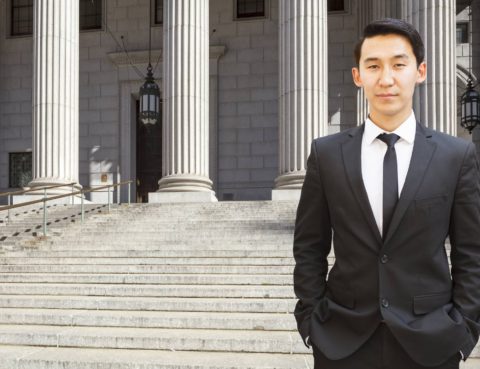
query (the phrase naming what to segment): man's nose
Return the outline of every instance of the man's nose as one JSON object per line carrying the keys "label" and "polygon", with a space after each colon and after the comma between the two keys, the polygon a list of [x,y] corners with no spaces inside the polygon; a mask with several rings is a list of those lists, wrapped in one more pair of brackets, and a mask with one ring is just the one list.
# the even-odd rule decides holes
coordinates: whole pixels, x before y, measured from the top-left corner
{"label": "man's nose", "polygon": [[380,85],[385,86],[389,86],[393,84],[394,82],[392,71],[390,68],[383,68],[383,69],[380,76],[379,83]]}

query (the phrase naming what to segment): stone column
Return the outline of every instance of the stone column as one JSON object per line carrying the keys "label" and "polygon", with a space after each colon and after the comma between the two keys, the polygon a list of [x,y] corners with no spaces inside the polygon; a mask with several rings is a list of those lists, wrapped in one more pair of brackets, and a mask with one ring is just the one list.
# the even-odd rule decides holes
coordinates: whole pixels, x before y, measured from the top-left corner
{"label": "stone column", "polygon": [[[480,83],[480,1],[472,1],[471,6],[471,22],[470,24],[472,28],[471,33],[471,39],[472,45],[471,47],[472,55],[471,57],[472,73],[476,79],[476,83]],[[477,150],[477,156],[480,161],[480,128],[478,125],[473,131],[472,135],[473,135],[472,139],[476,146]],[[476,91],[480,91],[480,84],[476,87]]]}
{"label": "stone column", "polygon": [[[40,186],[75,182],[77,190],[82,187],[78,184],[79,142],[79,128],[78,124],[79,108],[79,65],[79,0],[35,0],[34,6],[33,59],[33,85],[32,108],[33,132],[33,179],[28,185],[33,188]],[[71,192],[71,187],[61,187],[54,190],[49,190],[48,193]]]}
{"label": "stone column", "polygon": [[480,79],[480,1],[472,1],[470,6],[471,10],[471,21],[470,25],[472,26],[471,36],[472,48],[472,72],[475,76],[478,82]]}
{"label": "stone column", "polygon": [[413,1],[402,1],[402,18],[414,25],[420,33],[425,44],[427,68],[427,80],[418,87],[414,97],[414,109],[417,119],[431,128],[456,136],[457,118],[456,73],[456,0],[446,0],[442,1],[432,0],[425,0]]}
{"label": "stone column", "polygon": [[164,53],[163,62],[163,167],[158,192],[149,194],[149,202],[215,201],[215,195],[212,189],[212,182],[209,177],[209,0],[165,0],[164,5],[163,40]]}
{"label": "stone column", "polygon": [[[357,32],[359,41],[362,38],[364,29],[371,21],[391,17],[395,18],[397,13],[398,4],[397,0],[367,0],[363,1],[357,1]],[[366,119],[369,113],[368,102],[365,96],[363,88],[359,88],[357,92],[357,125],[361,125]]]}
{"label": "stone column", "polygon": [[310,144],[314,138],[328,134],[328,91],[327,48],[328,44],[327,23],[327,2],[314,0],[279,0],[279,142],[279,175],[275,181],[275,187],[272,193],[272,200],[279,200],[298,199],[305,175],[307,158],[310,151]]}
{"label": "stone column", "polygon": [[394,0],[371,0],[373,1],[372,8],[372,20],[377,20],[389,17],[395,17],[395,13],[396,3]]}
{"label": "stone column", "polygon": [[[373,17],[372,0],[366,0],[365,2],[357,1],[357,37],[359,41],[363,36],[363,30],[372,19]],[[368,115],[368,103],[363,88],[358,88],[357,93],[357,125],[361,125],[366,119]],[[353,56],[353,49],[352,54]]]}

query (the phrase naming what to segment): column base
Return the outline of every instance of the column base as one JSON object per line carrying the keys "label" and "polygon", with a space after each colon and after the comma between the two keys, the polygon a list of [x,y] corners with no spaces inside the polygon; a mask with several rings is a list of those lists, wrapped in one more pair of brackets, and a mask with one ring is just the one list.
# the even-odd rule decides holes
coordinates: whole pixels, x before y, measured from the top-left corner
{"label": "column base", "polygon": [[159,188],[156,192],[148,194],[148,203],[180,203],[203,202],[214,202],[218,201],[212,188],[212,181],[208,178],[203,176],[188,174],[181,174],[162,177],[158,182]]}
{"label": "column base", "polygon": [[273,189],[272,192],[272,201],[296,201],[298,202],[300,198],[301,190],[299,189]]}
{"label": "column base", "polygon": [[[12,203],[15,204],[42,199],[46,196],[49,197],[60,195],[64,195],[81,190],[82,186],[77,183],[73,185],[67,185],[74,181],[63,180],[56,178],[38,178],[29,182],[27,186],[23,187],[23,190],[34,190],[24,194],[12,196]],[[72,204],[72,196],[47,201],[47,205],[56,204]],[[81,198],[79,194],[73,196],[73,204],[81,204]],[[54,185],[65,185],[63,186],[45,190],[39,187],[51,186]],[[84,199],[84,203],[90,203],[90,201]],[[41,202],[37,204],[41,207]]]}
{"label": "column base", "polygon": [[[28,189],[35,190],[36,187],[40,187],[58,185],[64,185],[64,186],[48,189],[46,190],[47,195],[58,195],[70,193],[72,192],[72,186],[73,186],[73,191],[78,191],[82,189],[82,185],[78,183],[74,183],[73,185],[68,184],[76,181],[72,180],[68,180],[56,178],[36,178],[28,183],[28,185],[23,189]],[[39,194],[44,195],[44,189],[38,189],[38,191],[33,191],[29,194]]]}
{"label": "column base", "polygon": [[148,194],[148,203],[184,203],[207,202],[216,202],[218,201],[213,191],[207,192],[208,191],[185,192],[179,192],[156,192]]}
{"label": "column base", "polygon": [[282,190],[301,190],[305,177],[306,171],[297,171],[295,172],[291,172],[282,174],[275,179],[275,189]]}
{"label": "column base", "polygon": [[209,178],[202,176],[198,175],[186,174],[179,174],[177,175],[171,175],[162,177],[158,182],[159,186],[158,192],[213,192],[212,187],[213,183]]}
{"label": "column base", "polygon": [[272,201],[299,201],[302,187],[305,176],[306,171],[297,171],[283,174],[279,176],[275,179],[275,187],[272,191]]}

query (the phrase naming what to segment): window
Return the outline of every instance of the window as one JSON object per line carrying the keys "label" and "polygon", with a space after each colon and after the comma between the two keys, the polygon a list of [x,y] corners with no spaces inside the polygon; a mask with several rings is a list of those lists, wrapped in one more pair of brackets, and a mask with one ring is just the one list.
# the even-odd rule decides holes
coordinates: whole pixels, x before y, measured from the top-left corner
{"label": "window", "polygon": [[265,0],[236,0],[236,18],[239,19],[253,18],[264,17],[266,16],[265,8],[266,8],[265,4]]}
{"label": "window", "polygon": [[[10,34],[13,36],[19,36],[32,35],[33,31],[33,0],[11,0],[11,27]],[[80,10],[80,30],[85,30],[102,29],[103,9],[103,0],[80,0],[79,4]]]}
{"label": "window", "polygon": [[102,0],[80,0],[80,30],[102,29]]}
{"label": "window", "polygon": [[163,5],[164,0],[155,0],[154,5],[153,13],[154,17],[153,22],[154,25],[159,25],[163,24],[163,17],[164,3]]}
{"label": "window", "polygon": [[456,28],[456,42],[457,44],[464,43],[468,43],[468,23],[464,22],[460,23],[457,23]]}
{"label": "window", "polygon": [[32,152],[22,152],[20,153],[9,153],[9,187],[13,187],[13,188],[26,186],[32,179]]}
{"label": "window", "polygon": [[327,7],[328,8],[328,12],[335,12],[340,11],[342,12],[346,10],[345,8],[345,4],[344,0],[328,0]]}
{"label": "window", "polygon": [[33,20],[33,0],[11,0],[11,35],[14,36],[24,35],[28,35],[32,34]]}

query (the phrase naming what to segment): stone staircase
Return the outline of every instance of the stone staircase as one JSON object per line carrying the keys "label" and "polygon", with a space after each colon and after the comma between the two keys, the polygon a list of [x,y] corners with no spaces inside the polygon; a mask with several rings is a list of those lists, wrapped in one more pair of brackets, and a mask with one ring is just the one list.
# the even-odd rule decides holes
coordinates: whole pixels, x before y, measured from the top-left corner
{"label": "stone staircase", "polygon": [[[0,369],[42,368],[87,369],[177,368],[220,369],[313,368],[313,357],[300,339],[292,312],[295,304],[292,283],[293,262],[292,253],[293,226],[296,204],[288,202],[223,202],[204,204],[137,204],[114,206],[109,214],[94,214],[107,209],[89,205],[91,211],[83,225],[62,213],[68,211],[78,214],[79,205],[62,206],[52,211],[51,234],[45,239],[35,239],[28,232],[14,243],[0,242]],[[24,219],[30,229],[41,222],[39,212],[38,219]],[[0,228],[0,234],[11,233],[13,224]],[[54,219],[63,219],[65,223],[57,227]]]}
{"label": "stone staircase", "polygon": [[[137,204],[114,206],[108,214],[105,205],[87,205],[86,222],[80,225],[80,207],[76,205],[56,205],[49,208],[49,237],[41,238],[42,213],[37,209],[29,209],[13,214],[14,221],[7,224],[0,211],[0,369],[263,369],[282,369],[313,368],[313,357],[299,337],[292,312],[295,305],[292,283],[293,262],[292,253],[293,226],[296,208],[294,202],[223,202],[206,204]],[[478,347],[466,363],[461,363],[461,369],[480,369]]]}

